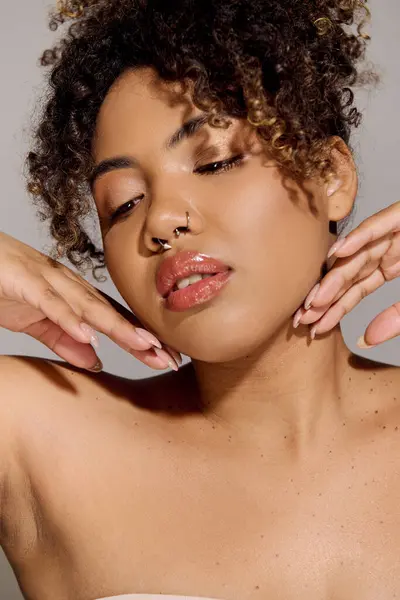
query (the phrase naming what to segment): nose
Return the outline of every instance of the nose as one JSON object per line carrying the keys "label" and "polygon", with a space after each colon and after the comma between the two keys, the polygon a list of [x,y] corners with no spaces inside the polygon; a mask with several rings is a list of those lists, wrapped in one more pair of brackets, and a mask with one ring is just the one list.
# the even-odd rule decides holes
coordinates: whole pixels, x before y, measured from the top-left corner
{"label": "nose", "polygon": [[160,242],[173,246],[175,241],[179,238],[181,234],[198,234],[200,227],[200,220],[196,210],[190,202],[177,192],[174,198],[171,198],[171,187],[168,194],[158,194],[157,196],[153,193],[152,201],[148,211],[145,224],[144,239],[146,247],[152,252],[158,252],[161,248]]}

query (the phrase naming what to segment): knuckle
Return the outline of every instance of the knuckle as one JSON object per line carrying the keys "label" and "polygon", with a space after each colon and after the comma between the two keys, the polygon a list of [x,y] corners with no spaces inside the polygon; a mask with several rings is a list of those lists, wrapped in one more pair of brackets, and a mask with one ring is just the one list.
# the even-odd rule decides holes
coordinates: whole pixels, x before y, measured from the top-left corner
{"label": "knuckle", "polygon": [[52,269],[59,269],[63,270],[63,268],[65,268],[63,264],[57,261],[51,257],[46,255],[43,258],[43,262]]}
{"label": "knuckle", "polygon": [[42,295],[46,300],[51,301],[58,300],[60,296],[59,295],[52,287],[48,286],[46,286],[42,291]]}
{"label": "knuckle", "polygon": [[368,291],[366,287],[367,286],[361,285],[360,288],[360,296],[361,300],[365,299],[368,295]]}
{"label": "knuckle", "polygon": [[88,303],[93,304],[93,302],[98,302],[98,300],[91,290],[86,288],[85,287],[82,293],[83,295],[83,300]]}
{"label": "knuckle", "polygon": [[113,310],[113,321],[110,327],[110,335],[113,336],[117,335],[118,330],[119,330],[123,327],[125,327],[127,323],[125,319],[120,315],[117,312],[116,314]]}
{"label": "knuckle", "polygon": [[350,313],[353,307],[350,304],[346,303],[341,305],[339,311],[339,315],[341,314],[340,320],[345,316]]}

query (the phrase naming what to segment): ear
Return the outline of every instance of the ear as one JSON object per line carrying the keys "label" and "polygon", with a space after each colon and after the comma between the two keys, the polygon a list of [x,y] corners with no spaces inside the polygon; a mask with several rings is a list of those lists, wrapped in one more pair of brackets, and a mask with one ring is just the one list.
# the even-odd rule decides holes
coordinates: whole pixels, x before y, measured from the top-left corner
{"label": "ear", "polygon": [[330,140],[332,141],[331,152],[332,165],[334,173],[324,185],[323,189],[326,199],[327,215],[330,221],[340,221],[350,214],[356,198],[358,190],[358,177],[356,167],[350,150],[345,142],[339,136],[335,136]]}

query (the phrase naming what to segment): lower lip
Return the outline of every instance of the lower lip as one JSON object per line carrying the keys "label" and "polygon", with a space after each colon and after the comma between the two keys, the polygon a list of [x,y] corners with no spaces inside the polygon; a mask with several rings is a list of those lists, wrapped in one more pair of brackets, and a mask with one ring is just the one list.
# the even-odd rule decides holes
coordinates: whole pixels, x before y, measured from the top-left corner
{"label": "lower lip", "polygon": [[222,272],[197,282],[183,289],[172,292],[166,297],[166,308],[172,311],[179,312],[187,310],[195,306],[206,303],[218,295],[226,285],[231,275],[232,271],[228,271]]}

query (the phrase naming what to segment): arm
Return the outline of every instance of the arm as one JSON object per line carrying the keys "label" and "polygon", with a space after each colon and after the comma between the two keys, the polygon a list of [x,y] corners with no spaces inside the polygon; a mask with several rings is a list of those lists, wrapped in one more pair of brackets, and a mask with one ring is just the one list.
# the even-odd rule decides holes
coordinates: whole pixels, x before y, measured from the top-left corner
{"label": "arm", "polygon": [[25,471],[21,459],[23,421],[29,420],[29,409],[35,401],[36,392],[40,392],[41,378],[33,368],[29,367],[29,357],[17,356],[0,356],[0,544],[9,559],[33,547],[37,536],[35,519],[33,515],[28,474]]}

